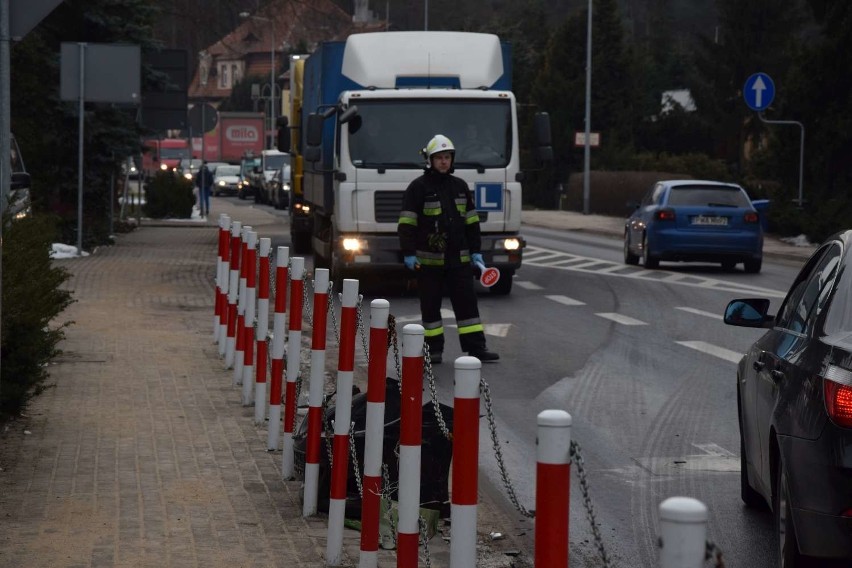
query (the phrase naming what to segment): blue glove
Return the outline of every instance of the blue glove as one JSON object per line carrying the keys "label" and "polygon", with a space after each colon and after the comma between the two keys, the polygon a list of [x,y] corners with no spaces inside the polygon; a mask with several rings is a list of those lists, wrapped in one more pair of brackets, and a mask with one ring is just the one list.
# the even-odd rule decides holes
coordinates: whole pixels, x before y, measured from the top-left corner
{"label": "blue glove", "polygon": [[484,267],[484,262],[483,257],[481,253],[473,253],[471,256],[472,262],[474,266],[479,265],[483,265]]}
{"label": "blue glove", "polygon": [[408,255],[404,257],[404,263],[406,267],[410,270],[414,271],[417,264],[417,260],[415,255]]}

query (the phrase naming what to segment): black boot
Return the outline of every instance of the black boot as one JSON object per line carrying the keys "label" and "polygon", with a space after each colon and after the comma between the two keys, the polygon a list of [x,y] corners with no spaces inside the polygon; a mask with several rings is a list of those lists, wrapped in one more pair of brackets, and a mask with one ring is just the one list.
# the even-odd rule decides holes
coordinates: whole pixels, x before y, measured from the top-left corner
{"label": "black boot", "polygon": [[472,351],[468,352],[468,355],[478,358],[482,362],[493,362],[499,360],[499,355],[496,353],[488,351],[486,347]]}
{"label": "black boot", "polygon": [[442,352],[431,352],[430,355],[430,360],[433,365],[440,364],[442,363]]}

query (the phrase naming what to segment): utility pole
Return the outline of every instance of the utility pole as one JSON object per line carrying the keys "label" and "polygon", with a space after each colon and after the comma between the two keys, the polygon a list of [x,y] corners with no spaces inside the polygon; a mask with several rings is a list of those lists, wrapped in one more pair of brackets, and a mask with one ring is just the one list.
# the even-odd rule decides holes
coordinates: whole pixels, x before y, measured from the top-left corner
{"label": "utility pole", "polygon": [[586,73],[585,104],[585,128],[584,151],[583,201],[583,214],[587,216],[590,212],[590,142],[591,120],[591,92],[592,70],[592,8],[593,0],[588,0],[588,7],[587,36]]}

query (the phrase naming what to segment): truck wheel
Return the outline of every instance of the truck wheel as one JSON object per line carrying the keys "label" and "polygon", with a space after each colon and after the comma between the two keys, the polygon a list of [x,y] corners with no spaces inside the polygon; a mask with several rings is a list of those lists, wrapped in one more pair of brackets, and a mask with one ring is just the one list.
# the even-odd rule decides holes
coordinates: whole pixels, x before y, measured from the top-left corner
{"label": "truck wheel", "polygon": [[505,271],[501,273],[500,280],[489,289],[490,293],[494,295],[509,295],[512,289],[514,271]]}

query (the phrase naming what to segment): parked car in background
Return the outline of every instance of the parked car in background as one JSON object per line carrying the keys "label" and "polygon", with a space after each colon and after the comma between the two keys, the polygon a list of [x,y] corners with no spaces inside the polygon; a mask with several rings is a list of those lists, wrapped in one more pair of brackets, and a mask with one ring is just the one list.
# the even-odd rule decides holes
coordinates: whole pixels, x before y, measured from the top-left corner
{"label": "parked car in background", "polygon": [[240,181],[240,165],[235,165],[223,164],[217,166],[214,172],[212,194],[213,196],[226,195],[236,195],[239,189]]}
{"label": "parked car in background", "polygon": [[178,173],[189,180],[194,180],[199,170],[202,163],[202,159],[194,159],[185,158],[180,160],[180,162],[177,168]]}
{"label": "parked car in background", "polygon": [[818,248],[799,273],[775,316],[768,315],[769,299],[738,299],[729,303],[724,314],[725,324],[743,327],[766,328],[767,332],[755,342],[738,364],[736,381],[741,447],[741,497],[748,506],[769,505],[774,514],[778,537],[779,565],[788,568],[812,564],[812,558],[837,560],[837,566],[852,566],[852,229],[833,235]]}
{"label": "parked car in background", "polygon": [[238,197],[241,199],[245,199],[254,195],[253,188],[251,181],[251,177],[256,167],[260,167],[261,162],[260,157],[252,155],[247,155],[241,160],[240,169],[240,186],[238,190]]}
{"label": "parked car in background", "polygon": [[23,158],[13,133],[10,140],[11,166],[11,182],[9,200],[9,210],[14,219],[19,219],[25,217],[31,213],[30,190],[31,176],[26,170]]}
{"label": "parked car in background", "polygon": [[272,195],[270,183],[275,173],[286,165],[289,165],[290,155],[276,150],[263,150],[260,157],[260,164],[252,169],[249,179],[256,203],[272,204]]}
{"label": "parked car in background", "polygon": [[759,214],[743,188],[738,185],[713,181],[689,180],[658,181],[647,193],[625,224],[624,239],[624,263],[637,265],[641,257],[645,268],[657,268],[660,261],[688,261],[719,262],[726,270],[733,270],[738,263],[743,263],[745,272],[756,273],[761,270],[762,262],[763,234]]}
{"label": "parked car in background", "polygon": [[289,206],[290,198],[290,166],[286,165],[275,173],[270,181],[265,184],[265,188],[267,192],[266,201],[275,207],[275,209],[284,209]]}

